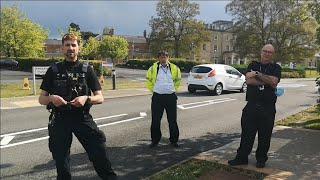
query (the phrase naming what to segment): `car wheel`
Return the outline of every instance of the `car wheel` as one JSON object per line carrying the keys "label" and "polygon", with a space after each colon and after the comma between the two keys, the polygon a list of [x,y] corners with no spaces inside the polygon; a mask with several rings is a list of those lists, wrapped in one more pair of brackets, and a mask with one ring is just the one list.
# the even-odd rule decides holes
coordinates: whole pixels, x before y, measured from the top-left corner
{"label": "car wheel", "polygon": [[247,89],[247,85],[246,82],[244,82],[241,89],[240,88],[240,92],[246,93]]}
{"label": "car wheel", "polygon": [[223,90],[223,87],[221,83],[219,83],[215,86],[214,93],[217,95],[221,95]]}
{"label": "car wheel", "polygon": [[195,93],[196,91],[197,90],[189,86],[188,87],[188,92],[191,93]]}

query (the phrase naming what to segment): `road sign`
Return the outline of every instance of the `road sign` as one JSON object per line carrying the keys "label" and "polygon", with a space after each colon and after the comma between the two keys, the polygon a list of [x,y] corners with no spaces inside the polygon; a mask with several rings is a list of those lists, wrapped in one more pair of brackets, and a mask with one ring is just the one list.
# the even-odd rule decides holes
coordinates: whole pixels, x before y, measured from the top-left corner
{"label": "road sign", "polygon": [[45,75],[45,74],[47,71],[49,67],[50,66],[34,66],[32,67],[33,75],[33,94],[36,95],[36,83],[35,79],[36,80],[35,76],[37,75],[41,75],[41,76]]}
{"label": "road sign", "polygon": [[102,62],[102,66],[105,67],[113,68],[111,67],[113,67],[113,63]]}
{"label": "road sign", "polygon": [[48,70],[49,66],[34,66],[34,71],[35,75],[45,75],[46,71]]}

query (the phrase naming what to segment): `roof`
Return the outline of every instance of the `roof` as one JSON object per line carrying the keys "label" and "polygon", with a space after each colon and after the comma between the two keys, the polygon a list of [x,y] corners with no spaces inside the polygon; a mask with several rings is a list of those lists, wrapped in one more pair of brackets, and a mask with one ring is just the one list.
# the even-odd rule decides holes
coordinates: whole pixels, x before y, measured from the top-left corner
{"label": "roof", "polygon": [[46,45],[62,45],[62,40],[52,39],[47,39],[45,42]]}
{"label": "roof", "polygon": [[129,42],[127,43],[131,43],[134,42],[135,44],[138,43],[147,43],[146,39],[142,36],[137,36],[123,35],[119,35],[119,36],[124,38]]}

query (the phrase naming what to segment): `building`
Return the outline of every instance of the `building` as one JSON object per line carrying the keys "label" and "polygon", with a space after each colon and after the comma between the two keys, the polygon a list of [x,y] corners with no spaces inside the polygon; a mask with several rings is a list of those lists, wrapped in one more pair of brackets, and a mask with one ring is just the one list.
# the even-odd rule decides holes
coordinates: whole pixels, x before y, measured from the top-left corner
{"label": "building", "polygon": [[199,60],[200,59],[203,61],[208,60],[213,63],[228,64],[228,65],[233,64],[242,64],[246,63],[246,61],[239,58],[238,54],[234,52],[234,46],[236,38],[236,37],[233,32],[233,22],[231,21],[226,21],[220,20],[218,21],[213,22],[210,24],[206,24],[206,28],[211,32],[211,37],[209,42],[202,45],[200,56]]}
{"label": "building", "polygon": [[52,58],[63,57],[62,48],[62,40],[52,39],[47,39],[44,44],[45,50],[45,57],[50,58]]}
{"label": "building", "polygon": [[[151,58],[151,55],[149,45],[145,36],[140,36],[122,35],[116,35],[123,38],[127,40],[128,44],[128,59],[145,58]],[[115,35],[114,32],[115,32],[113,28],[104,28],[103,33],[97,36],[96,38],[100,41],[105,36],[111,36]]]}

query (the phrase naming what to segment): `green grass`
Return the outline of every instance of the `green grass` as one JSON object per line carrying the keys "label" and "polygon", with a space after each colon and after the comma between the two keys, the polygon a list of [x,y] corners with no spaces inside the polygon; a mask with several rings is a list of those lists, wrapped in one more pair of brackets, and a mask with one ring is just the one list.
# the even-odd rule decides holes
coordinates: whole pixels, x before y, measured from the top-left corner
{"label": "green grass", "polygon": [[[33,85],[31,80],[30,83],[30,90],[23,90],[22,87],[22,81],[21,84],[1,84],[0,91],[0,98],[19,97],[25,96],[29,96],[33,95]],[[145,88],[145,82],[137,81],[133,81],[125,79],[118,79],[116,83],[116,89],[124,89],[141,88]],[[110,78],[106,80],[105,80],[104,84],[102,87],[103,91],[110,90],[112,89],[112,82]],[[40,88],[40,84],[36,84],[37,88],[36,91],[37,95],[39,95],[41,91],[39,88]]]}
{"label": "green grass", "polygon": [[217,163],[219,162],[214,162],[202,160],[193,159],[176,166],[172,167],[167,170],[163,172],[150,177],[151,180],[195,180],[207,175],[208,175],[209,172],[211,176],[212,175],[216,172],[220,172],[222,171],[226,173],[230,173],[245,176],[249,178],[247,179],[263,179],[265,175],[265,174],[260,173],[248,170],[239,169],[230,167],[230,166],[225,165]]}
{"label": "green grass", "polygon": [[[0,91],[0,97],[2,98],[17,97],[28,96],[33,95],[33,86],[34,85],[30,84],[31,88],[30,90],[26,90],[22,89],[22,83],[20,84],[1,84]],[[40,92],[40,88],[39,90],[40,85],[37,85],[36,90],[38,95]]]}
{"label": "green grass", "polygon": [[312,107],[307,109],[308,110],[303,111],[279,121],[275,124],[279,125],[295,127],[311,129],[320,130],[320,104],[319,104]]}
{"label": "green grass", "polygon": [[306,78],[315,78],[319,76],[320,76],[320,73],[315,70],[306,70],[305,72]]}

